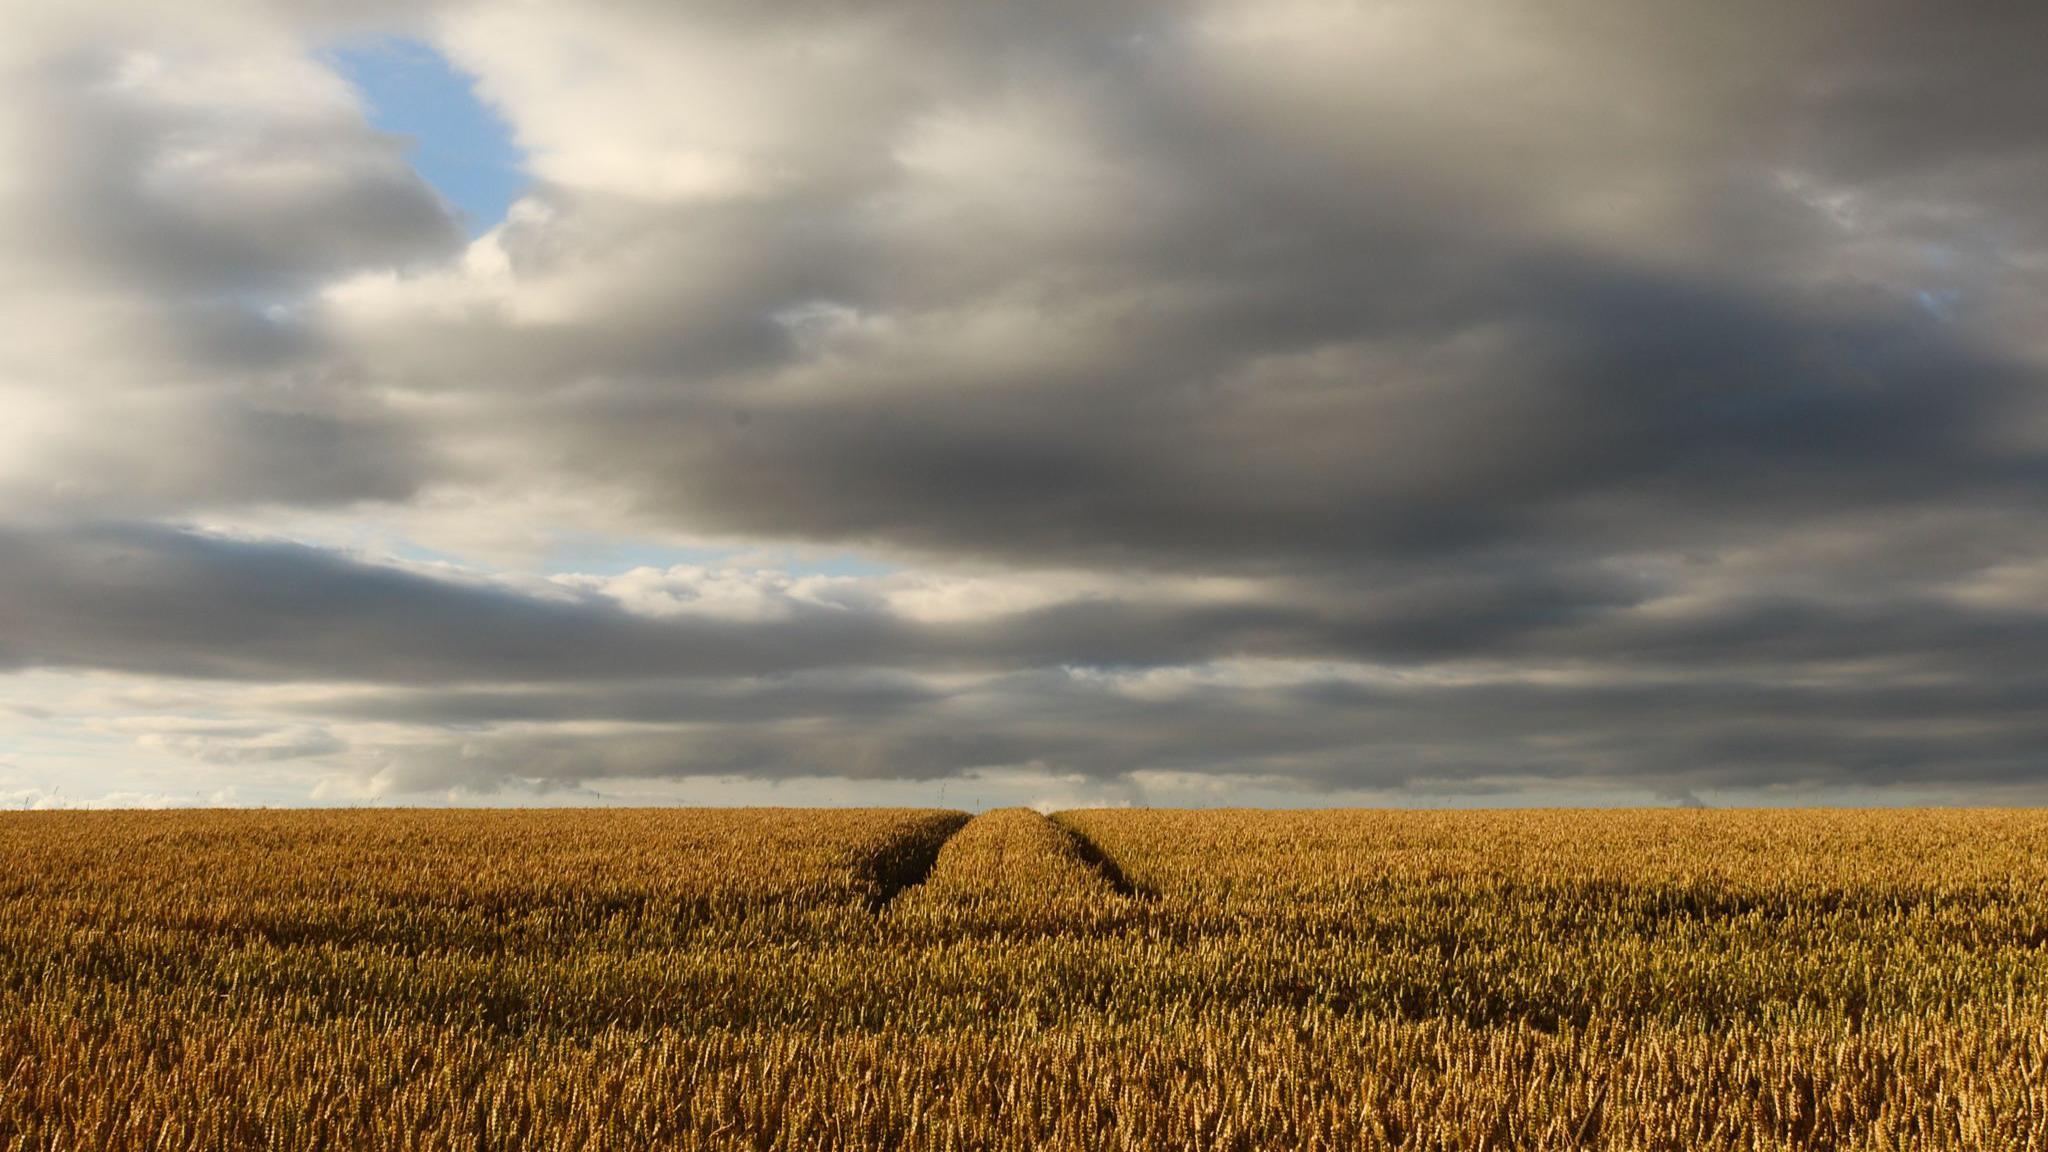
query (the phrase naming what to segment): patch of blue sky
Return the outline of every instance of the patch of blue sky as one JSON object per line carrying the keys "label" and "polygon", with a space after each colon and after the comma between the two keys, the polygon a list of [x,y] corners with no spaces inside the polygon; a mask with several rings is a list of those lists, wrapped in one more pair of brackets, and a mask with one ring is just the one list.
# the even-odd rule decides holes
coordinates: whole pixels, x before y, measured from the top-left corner
{"label": "patch of blue sky", "polygon": [[851,552],[769,546],[744,547],[678,546],[639,540],[580,536],[557,540],[544,565],[550,571],[612,576],[638,568],[665,569],[680,566],[720,569],[773,570],[799,576],[879,577],[899,572],[902,568]]}
{"label": "patch of blue sky", "polygon": [[381,131],[410,138],[416,143],[409,159],[415,169],[461,216],[470,236],[478,236],[500,223],[528,182],[523,153],[515,143],[510,125],[476,94],[475,81],[427,43],[415,39],[389,37],[334,47],[321,57],[357,88],[365,100],[372,124]]}
{"label": "patch of blue sky", "polygon": [[1960,297],[1958,292],[1951,290],[1920,290],[1915,295],[1915,299],[1922,310],[1940,320],[1952,320]]}
{"label": "patch of blue sky", "polygon": [[886,563],[853,553],[843,552],[821,557],[793,557],[785,564],[776,565],[796,575],[815,575],[861,577],[881,577],[904,571],[904,566]]}

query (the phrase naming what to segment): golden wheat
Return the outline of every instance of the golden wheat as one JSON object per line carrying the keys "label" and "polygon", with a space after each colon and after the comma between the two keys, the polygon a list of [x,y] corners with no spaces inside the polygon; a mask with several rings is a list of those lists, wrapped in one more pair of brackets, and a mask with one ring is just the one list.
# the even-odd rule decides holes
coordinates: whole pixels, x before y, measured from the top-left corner
{"label": "golden wheat", "polygon": [[976,817],[925,811],[350,812],[13,814],[0,819],[0,1149],[376,1149],[1112,1149],[2048,1149],[2048,815],[2011,812],[1071,812],[1052,820],[1014,809]]}

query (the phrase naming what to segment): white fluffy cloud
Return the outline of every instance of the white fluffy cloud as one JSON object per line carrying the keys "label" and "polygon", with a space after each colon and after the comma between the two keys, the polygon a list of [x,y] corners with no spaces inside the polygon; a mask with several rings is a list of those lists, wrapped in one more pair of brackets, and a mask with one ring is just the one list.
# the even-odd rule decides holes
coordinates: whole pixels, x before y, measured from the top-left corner
{"label": "white fluffy cloud", "polygon": [[404,143],[371,130],[355,90],[307,54],[306,33],[279,16],[230,5],[198,12],[44,6],[10,16],[10,49],[0,57],[0,140],[8,176],[0,187],[0,401],[11,417],[0,425],[0,493],[15,510],[89,516],[175,513],[197,507],[403,498],[416,484],[425,459],[347,356],[290,319],[295,298],[352,269],[442,259],[457,237],[441,201],[406,163]]}

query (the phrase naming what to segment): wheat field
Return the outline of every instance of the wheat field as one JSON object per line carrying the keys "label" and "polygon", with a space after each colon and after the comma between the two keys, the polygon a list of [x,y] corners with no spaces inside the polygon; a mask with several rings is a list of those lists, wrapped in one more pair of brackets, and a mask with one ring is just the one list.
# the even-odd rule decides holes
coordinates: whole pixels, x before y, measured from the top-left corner
{"label": "wheat field", "polygon": [[1530,812],[998,811],[651,811],[20,813],[0,819],[0,1149],[2048,1149],[2048,815],[2024,812]]}

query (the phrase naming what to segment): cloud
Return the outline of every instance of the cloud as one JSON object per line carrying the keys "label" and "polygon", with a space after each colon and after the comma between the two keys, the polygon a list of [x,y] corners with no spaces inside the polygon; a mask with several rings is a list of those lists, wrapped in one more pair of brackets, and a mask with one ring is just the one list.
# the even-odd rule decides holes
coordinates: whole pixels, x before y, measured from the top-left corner
{"label": "cloud", "polygon": [[[970,771],[1032,771],[1126,788],[1146,773],[1237,774],[1300,789],[1403,789],[1457,794],[1548,786],[1679,790],[2027,785],[2038,765],[2048,613],[1945,594],[1940,566],[1836,595],[1757,593],[1770,559],[1750,558],[1745,578],[1673,568],[1619,596],[1620,585],[1558,579],[1548,602],[1516,580],[1339,589],[1298,581],[1164,587],[1150,578],[1042,589],[1038,601],[990,597],[979,612],[962,611],[934,575],[807,578],[677,568],[653,598],[654,573],[522,581],[370,561],[300,545],[103,525],[89,530],[14,531],[0,538],[0,660],[19,669],[62,668],[218,682],[179,712],[148,711],[113,724],[153,748],[219,766],[316,759],[375,795],[585,787],[607,781],[701,777],[938,780]],[[1839,539],[1826,549],[1853,563],[1858,543]]]}
{"label": "cloud", "polygon": [[0,433],[0,493],[17,509],[65,514],[142,513],[271,502],[318,505],[406,497],[428,468],[416,432],[391,413],[347,355],[307,329],[295,310],[318,283],[362,268],[409,265],[452,255],[461,237],[446,208],[406,162],[404,142],[371,130],[353,90],[302,50],[302,36],[284,21],[230,8],[184,19],[140,7],[129,13],[87,6],[22,15],[14,50],[0,55],[0,142],[8,174],[0,186],[0,399],[15,416]]}
{"label": "cloud", "polygon": [[1456,653],[1536,627],[1581,596],[1589,607],[1614,591],[1559,584],[1548,601],[1505,574],[1445,586],[1394,588],[1387,605],[1292,602],[1287,587],[1165,588],[1149,579],[1061,594],[1056,584],[1035,597],[988,597],[975,613],[928,580],[823,581],[830,595],[790,595],[806,582],[675,569],[660,583],[638,572],[610,580],[567,577],[539,584],[442,577],[290,543],[231,539],[147,526],[102,525],[84,528],[0,530],[0,666],[96,668],[177,676],[261,681],[342,680],[428,683],[769,675],[805,670],[871,666],[969,670],[1043,665],[1150,666],[1238,653],[1296,655],[1370,653],[1398,660]]}
{"label": "cloud", "polygon": [[[249,3],[177,20],[138,4],[24,20],[0,70],[0,452],[0,667],[124,676],[206,695],[205,714],[138,710],[154,750],[229,766],[304,760],[380,795],[702,776],[935,781],[968,771],[1128,798],[1149,778],[1338,795],[1363,787],[1472,797],[1567,787],[1715,802],[1728,790],[2023,789],[2038,781],[2048,482],[2048,81],[2032,56],[2048,17],[2020,7],[1966,22],[1928,3],[1555,8],[1500,2],[770,6],[712,2],[582,9],[449,3],[402,13]],[[468,74],[526,154],[535,182],[502,224],[472,242],[321,54],[339,38],[383,31],[419,37]],[[854,553],[874,571],[799,571],[732,556]],[[577,542],[634,560],[592,564]]]}
{"label": "cloud", "polygon": [[[1208,9],[1181,22],[1111,5],[1092,18],[984,27],[899,14],[576,18],[503,11],[449,18],[449,42],[566,166],[519,217],[471,251],[467,274],[377,275],[330,289],[320,321],[438,393],[467,452],[627,495],[623,528],[836,542],[1010,563],[1254,567],[1414,549],[1441,555],[1518,538],[1592,550],[1719,538],[1907,502],[2021,500],[2041,475],[2039,372],[2022,325],[1991,332],[1990,300],[2011,295],[2011,242],[2041,252],[2039,213],[2017,183],[1938,172],[2035,170],[2043,150],[2017,119],[1989,140],[1966,110],[1979,87],[2024,105],[2041,85],[1993,42],[2016,29],[1942,35],[1936,60],[1912,52],[1904,11],[1837,26],[1747,12],[1667,22],[1617,7],[1598,20],[1539,16],[1515,5],[1300,6]],[[561,157],[611,141],[654,164],[743,155],[744,188],[656,194],[616,187]],[[715,101],[661,100],[662,113],[594,130],[660,86],[634,63],[729,51]],[[575,99],[615,113],[578,115],[548,99],[581,52],[619,59],[619,70],[575,86]],[[1939,112],[1894,118],[1876,95],[1896,89],[1933,102]],[[1469,29],[1468,54],[1442,66],[1417,50]],[[1929,313],[1929,290],[1988,306]]]}

